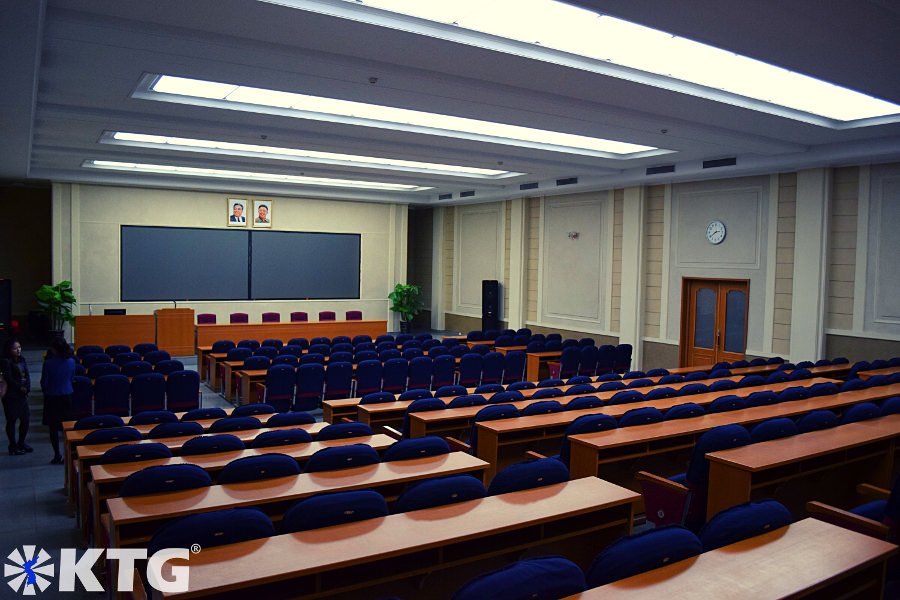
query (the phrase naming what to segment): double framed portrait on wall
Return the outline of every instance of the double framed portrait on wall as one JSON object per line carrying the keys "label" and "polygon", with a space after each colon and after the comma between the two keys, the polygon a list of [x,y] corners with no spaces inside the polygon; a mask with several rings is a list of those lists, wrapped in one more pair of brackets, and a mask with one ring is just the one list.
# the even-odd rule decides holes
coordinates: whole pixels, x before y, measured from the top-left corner
{"label": "double framed portrait on wall", "polygon": [[245,227],[250,222],[254,228],[270,228],[272,221],[272,201],[268,200],[254,200],[252,203],[253,207],[252,214],[248,209],[250,202],[244,199],[239,199],[231,198],[227,200],[227,225],[230,227]]}

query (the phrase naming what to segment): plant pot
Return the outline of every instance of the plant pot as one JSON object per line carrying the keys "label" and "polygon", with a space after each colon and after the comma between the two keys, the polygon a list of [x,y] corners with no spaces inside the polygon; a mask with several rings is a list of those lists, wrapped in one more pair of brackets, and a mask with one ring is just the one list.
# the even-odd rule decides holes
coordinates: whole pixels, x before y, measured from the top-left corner
{"label": "plant pot", "polygon": [[64,337],[64,330],[56,330],[52,329],[48,331],[49,336],[51,340],[57,337]]}
{"label": "plant pot", "polygon": [[409,321],[405,321],[401,320],[400,323],[400,329],[401,333],[409,333],[411,330],[412,323]]}

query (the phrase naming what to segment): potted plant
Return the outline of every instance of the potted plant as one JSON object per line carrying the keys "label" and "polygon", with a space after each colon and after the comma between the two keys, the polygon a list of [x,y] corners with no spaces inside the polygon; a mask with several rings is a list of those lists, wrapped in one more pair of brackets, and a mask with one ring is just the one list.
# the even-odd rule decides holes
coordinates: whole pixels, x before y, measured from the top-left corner
{"label": "potted plant", "polygon": [[66,280],[54,285],[43,285],[36,291],[39,306],[48,317],[50,322],[50,336],[63,336],[63,328],[66,323],[74,325],[75,319],[73,308],[77,301],[74,295],[71,281]]}
{"label": "potted plant", "polygon": [[402,332],[409,332],[412,320],[418,315],[422,307],[421,294],[421,290],[419,286],[411,284],[405,284],[397,283],[393,291],[388,296],[392,303],[390,310],[399,313],[401,319],[400,324]]}

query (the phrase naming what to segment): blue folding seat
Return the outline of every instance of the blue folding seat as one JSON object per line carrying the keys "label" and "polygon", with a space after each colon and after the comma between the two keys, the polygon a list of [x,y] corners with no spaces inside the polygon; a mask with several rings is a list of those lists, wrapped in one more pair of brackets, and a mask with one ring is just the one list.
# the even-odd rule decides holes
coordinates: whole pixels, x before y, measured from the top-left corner
{"label": "blue folding seat", "polygon": [[383,334],[376,337],[375,342],[376,344],[384,342],[389,342],[394,343],[395,339],[393,335],[389,334]]}
{"label": "blue folding seat", "polygon": [[424,357],[425,355],[424,351],[420,348],[410,348],[402,350],[401,355],[402,358],[408,361],[418,357]]}
{"label": "blue folding seat", "polygon": [[449,348],[451,356],[455,358],[460,358],[464,355],[471,352],[467,345],[462,344],[458,344]]}
{"label": "blue folding seat", "polygon": [[530,341],[530,336],[524,335],[516,335],[513,339],[513,346],[518,347],[526,347]]}
{"label": "blue folding seat", "polygon": [[300,469],[296,460],[288,455],[277,453],[267,453],[261,455],[244,457],[233,460],[224,466],[217,479],[218,483],[222,485],[263,480],[300,474]]}
{"label": "blue folding seat", "polygon": [[616,358],[616,350],[614,346],[606,344],[608,345],[601,345],[598,349],[598,355],[596,369],[596,374],[601,375],[613,372]]}
{"label": "blue folding seat", "polygon": [[658,409],[654,407],[643,407],[626,411],[618,420],[618,425],[620,428],[625,427],[642,425],[656,423],[660,422],[664,420],[664,414]]}
{"label": "blue folding seat", "polygon": [[588,570],[586,580],[588,587],[597,587],[665,566],[701,554],[703,549],[700,539],[688,529],[679,525],[672,525],[646,531],[622,538],[605,548],[594,560]]}
{"label": "blue folding seat", "polygon": [[707,413],[716,413],[742,409],[747,407],[747,403],[745,399],[735,395],[726,395],[715,399],[707,408]]}
{"label": "blue folding seat", "polygon": [[143,437],[140,431],[132,427],[120,426],[112,426],[94,430],[85,435],[82,443],[86,445],[103,444],[134,442],[140,441]]}
{"label": "blue folding seat", "polygon": [[762,391],[760,392],[754,392],[746,397],[746,407],[749,408],[768,405],[775,404],[780,400],[776,393],[768,391]]}
{"label": "blue folding seat", "polygon": [[118,493],[120,497],[154,494],[200,488],[212,485],[212,481],[209,474],[202,468],[193,464],[175,464],[171,465],[164,465],[150,466],[128,475],[122,483]]}
{"label": "blue folding seat", "polygon": [[758,357],[753,359],[749,362],[750,366],[761,366],[767,364],[767,360],[764,358]]}
{"label": "blue folding seat", "polygon": [[324,399],[350,398],[352,388],[353,366],[351,362],[330,362],[325,370],[325,384]]}
{"label": "blue folding seat", "polygon": [[883,401],[881,407],[881,415],[883,416],[900,413],[900,396],[894,396]]}
{"label": "blue folding seat", "polygon": [[794,401],[802,400],[810,397],[810,391],[806,388],[798,386],[783,389],[782,391],[777,394],[779,402]]}
{"label": "blue folding seat", "polygon": [[635,371],[630,371],[626,372],[621,375],[621,379],[626,380],[643,378],[646,377],[646,373],[642,371],[638,370],[633,370]]}
{"label": "blue folding seat", "polygon": [[133,444],[123,444],[109,449],[105,451],[99,460],[99,464],[118,464],[132,462],[171,458],[172,454],[171,450],[165,445],[161,443],[135,443]]}
{"label": "blue folding seat", "polygon": [[871,377],[865,381],[866,388],[876,387],[889,384],[891,381],[887,375],[880,374]]}
{"label": "blue folding seat", "polygon": [[433,397],[432,393],[426,389],[416,389],[414,390],[409,390],[400,394],[397,400],[400,401],[412,401],[423,398],[429,398]]}
{"label": "blue folding seat", "polygon": [[136,361],[140,361],[141,359],[140,355],[136,353],[132,352],[124,352],[116,355],[113,361],[117,366],[122,367],[126,364]]}
{"label": "blue folding seat", "polygon": [[519,391],[529,389],[533,389],[537,387],[534,382],[524,381],[517,381],[519,382],[514,382],[508,385],[507,388],[508,391]]}
{"label": "blue folding seat", "polygon": [[750,502],[726,509],[713,516],[700,531],[699,537],[706,552],[738,542],[742,540],[758,536],[791,524],[794,520],[791,513],[784,505],[774,500],[768,499],[755,502]]}
{"label": "blue folding seat", "polygon": [[709,374],[709,379],[716,379],[728,377],[732,375],[731,371],[728,369],[714,369]]}
{"label": "blue folding seat", "polygon": [[662,368],[655,368],[647,371],[646,375],[649,377],[661,377],[669,375],[669,370]]}
{"label": "blue folding seat", "polygon": [[840,389],[841,392],[857,390],[865,389],[867,387],[865,381],[857,378],[851,378],[841,384]]}
{"label": "blue folding seat", "polygon": [[665,420],[681,419],[702,416],[706,412],[703,407],[695,403],[686,403],[673,406],[665,412]]}
{"label": "blue folding seat", "polygon": [[655,400],[667,398],[672,398],[678,396],[677,390],[669,387],[655,387],[645,392],[645,400]]}
{"label": "blue folding seat", "polygon": [[483,361],[483,357],[475,353],[467,353],[460,358],[459,367],[459,375],[458,384],[468,388],[476,386],[480,384]]}
{"label": "blue folding seat", "polygon": [[634,379],[627,382],[626,385],[627,388],[633,388],[648,387],[654,385],[653,379],[645,378],[638,379]]}
{"label": "blue folding seat", "polygon": [[212,345],[211,349],[211,353],[226,353],[237,346],[232,340],[216,340]]}
{"label": "blue folding seat", "polygon": [[549,414],[563,411],[564,409],[563,405],[559,402],[554,400],[546,400],[544,401],[534,402],[524,407],[519,414],[522,416],[528,416],[542,414]]}
{"label": "blue folding seat", "polygon": [[291,412],[283,412],[271,415],[266,422],[266,426],[270,428],[292,425],[314,424],[317,419],[308,413],[300,411],[293,411]]}
{"label": "blue folding seat", "polygon": [[431,382],[433,366],[433,360],[426,356],[418,356],[409,361],[407,389],[412,390],[427,390],[431,389]]}
{"label": "blue folding seat", "polygon": [[294,369],[298,366],[299,362],[298,356],[288,353],[286,354],[280,354],[273,359],[272,358],[271,366],[280,365],[286,365],[290,366]]}
{"label": "blue folding seat", "polygon": [[383,461],[387,462],[399,460],[403,460],[448,454],[451,450],[449,445],[443,438],[435,436],[424,436],[424,437],[401,440],[395,443],[385,451]]}
{"label": "blue folding seat", "polygon": [[315,353],[308,353],[302,355],[299,359],[298,363],[300,366],[308,364],[317,364],[323,366],[325,365],[325,356],[321,354]]}
{"label": "blue folding seat", "polygon": [[370,436],[375,434],[369,425],[359,422],[349,422],[337,423],[326,426],[318,433],[317,441],[322,441]]}
{"label": "blue folding seat", "polygon": [[564,392],[566,396],[571,396],[588,395],[596,393],[597,389],[593,386],[586,383],[572,385],[567,389]]}
{"label": "blue folding seat", "polygon": [[380,353],[386,350],[397,350],[397,346],[393,339],[392,340],[388,340],[380,342],[376,342],[375,350]]}
{"label": "blue folding seat", "polygon": [[727,379],[719,379],[721,380],[713,381],[709,386],[709,392],[715,392],[724,391],[739,388],[737,382]]}
{"label": "blue folding seat", "polygon": [[245,450],[245,445],[241,439],[234,435],[230,434],[221,434],[217,435],[207,435],[196,437],[187,441],[182,445],[181,454],[183,456],[199,455],[241,450]]}
{"label": "blue folding seat", "polygon": [[402,358],[391,358],[384,363],[382,373],[382,390],[387,392],[396,393],[402,393],[406,388],[408,372],[408,362]]}
{"label": "blue folding seat", "polygon": [[708,372],[702,371],[693,371],[684,376],[683,381],[688,382],[704,381],[709,378]]}
{"label": "blue folding seat", "polygon": [[765,379],[765,384],[775,384],[785,382],[789,380],[789,375],[783,371],[775,371],[767,376]]}
{"label": "blue folding seat", "polygon": [[393,402],[397,399],[395,395],[388,392],[372,392],[362,397],[360,401],[360,405],[376,404],[383,403]]}
{"label": "blue folding seat", "polygon": [[90,354],[105,354],[103,347],[96,345],[82,345],[77,348],[76,352],[76,356],[78,359],[83,361],[84,357]]}
{"label": "blue folding seat", "polygon": [[175,371],[179,371],[184,370],[184,365],[181,361],[173,359],[168,360],[163,360],[157,363],[154,367],[154,372],[162,374],[166,376]]}
{"label": "blue folding seat", "polygon": [[623,373],[630,369],[632,357],[632,353],[633,347],[629,344],[618,344],[615,349],[615,357],[613,367],[614,372]]}
{"label": "blue folding seat", "polygon": [[577,375],[566,380],[566,385],[584,384],[588,384],[592,383],[592,378],[588,376],[584,375]]}
{"label": "blue folding seat", "polygon": [[[94,381],[94,409],[97,414],[111,414],[121,416],[126,416],[130,415],[129,404],[129,391],[130,385],[127,377],[120,374],[103,375]],[[164,408],[163,405],[157,408]]]}
{"label": "blue folding seat", "polygon": [[408,406],[405,412],[401,430],[403,438],[408,438],[410,431],[410,419],[409,415],[413,413],[438,410],[442,410],[447,407],[442,400],[438,398],[423,398],[414,401]]}
{"label": "blue folding seat", "polygon": [[477,344],[469,348],[469,353],[473,353],[481,355],[482,357],[492,350],[487,344]]}
{"label": "blue folding seat", "polygon": [[709,389],[707,385],[702,383],[690,383],[678,389],[678,395],[681,396],[692,395],[704,393],[708,393]]}
{"label": "blue folding seat", "polygon": [[796,369],[790,373],[789,378],[788,376],[789,381],[795,381],[812,378],[812,373],[807,369]]}
{"label": "blue folding seat", "polygon": [[494,348],[503,348],[515,345],[514,344],[514,336],[508,335],[499,335],[495,341]]}
{"label": "blue folding seat", "polygon": [[565,385],[565,381],[561,379],[557,378],[548,378],[550,379],[545,379],[538,382],[537,385],[538,388],[546,388],[557,387]]}
{"label": "blue folding seat", "polygon": [[208,429],[209,433],[218,433],[258,429],[262,427],[259,419],[250,416],[244,417],[235,417],[231,416],[213,422]]}
{"label": "blue folding seat", "polygon": [[640,483],[644,500],[647,520],[658,526],[682,522],[690,528],[696,530],[704,523],[706,513],[709,470],[708,453],[719,451],[746,445],[751,443],[750,433],[742,425],[730,424],[713,428],[701,434],[693,448],[687,472],[665,479],[643,471],[638,472],[635,477]]}
{"label": "blue folding seat", "polygon": [[565,405],[565,410],[577,410],[597,408],[603,406],[603,401],[597,397],[588,395],[589,396],[580,396],[572,399],[569,403]]}
{"label": "blue folding seat", "polygon": [[331,345],[322,343],[319,344],[311,343],[308,353],[313,354],[320,354],[327,357],[331,354]]}
{"label": "blue folding seat", "polygon": [[131,401],[132,411],[135,413],[145,411],[153,411],[165,409],[166,388],[166,379],[161,373],[146,373],[135,376],[132,380],[130,387]]}
{"label": "blue folding seat", "polygon": [[565,350],[563,349],[570,347],[580,347],[578,341],[579,340],[569,338],[562,340],[561,349]]}
{"label": "blue folding seat", "polygon": [[365,349],[367,350],[358,350],[354,355],[354,362],[358,364],[368,360],[375,360],[381,362],[377,351]]}
{"label": "blue folding seat", "polygon": [[474,394],[485,395],[485,396],[499,393],[504,391],[505,388],[500,384],[494,383],[490,383],[477,386],[473,392]]}
{"label": "blue folding seat", "polygon": [[380,458],[377,452],[370,446],[363,444],[351,444],[320,449],[312,455],[307,462],[305,469],[307,473],[331,471],[348,468],[360,467],[380,463]]}
{"label": "blue folding seat", "polygon": [[307,339],[302,337],[294,338],[289,340],[287,345],[292,346],[296,346],[304,350],[308,350],[310,344]]}
{"label": "blue folding seat", "polygon": [[581,348],[576,345],[563,349],[561,354],[558,372],[554,372],[553,368],[550,369],[551,377],[566,379],[579,373],[579,369],[581,357]]}
{"label": "blue folding seat", "polygon": [[599,350],[594,344],[581,346],[580,353],[578,372],[581,375],[592,376],[596,374],[599,357]]}
{"label": "blue folding seat", "polygon": [[107,364],[113,362],[112,358],[101,350],[100,352],[87,354],[81,357],[81,363],[86,369],[90,369],[93,366],[99,364]]}
{"label": "blue folding seat", "polygon": [[251,540],[275,536],[275,529],[270,519],[260,510],[253,508],[236,508],[233,509],[195,514],[179,519],[167,524],[155,532],[148,545],[148,552],[151,556],[161,549],[172,548],[189,548],[194,544],[203,549]]}
{"label": "blue folding seat", "polygon": [[571,451],[570,436],[575,435],[609,430],[618,428],[617,422],[614,417],[604,414],[590,414],[581,416],[572,421],[566,428],[559,455],[559,460],[568,467],[570,459]]}
{"label": "blue folding seat", "polygon": [[285,512],[280,528],[282,533],[291,533],[316,529],[387,516],[388,508],[384,497],[372,490],[355,490],[315,495],[298,502]]}
{"label": "blue folding seat", "polygon": [[371,336],[364,334],[360,334],[354,336],[351,341],[351,344],[355,347],[362,343],[372,343],[373,340]]}
{"label": "blue folding seat", "polygon": [[[159,350],[154,350],[142,354],[143,361],[149,362],[154,365],[161,361],[166,360],[171,360],[171,356],[168,352]],[[136,345],[136,352],[138,352]]]}
{"label": "blue folding seat", "polygon": [[401,347],[408,341],[413,340],[413,335],[405,333],[400,333],[395,338],[396,345]]}
{"label": "blue folding seat", "polygon": [[280,356],[293,356],[299,358],[303,352],[303,349],[298,345],[293,345],[289,344],[280,348],[278,354]]}
{"label": "blue folding seat", "polygon": [[525,353],[532,353],[543,352],[545,349],[545,340],[530,340],[526,346]]}
{"label": "blue folding seat", "polygon": [[768,441],[796,435],[799,432],[797,426],[793,420],[783,417],[769,419],[759,423],[752,427],[751,432],[751,441],[755,443]]}
{"label": "blue folding seat", "polygon": [[69,418],[76,421],[84,417],[90,416],[93,411],[93,395],[92,382],[88,377],[76,375],[72,379],[73,393],[69,413]]}
{"label": "blue folding seat", "polygon": [[458,475],[447,477],[423,480],[411,484],[398,498],[394,506],[394,512],[401,513],[461,502],[486,497],[487,491],[481,481],[469,475]]}
{"label": "blue folding seat", "polygon": [[458,385],[446,385],[438,388],[434,393],[434,397],[438,398],[447,397],[454,397],[467,394],[467,391],[465,387]]}
{"label": "blue folding seat", "polygon": [[480,576],[459,589],[450,600],[482,600],[488,598],[500,600],[549,600],[577,594],[586,588],[584,577],[578,565],[563,557],[541,557],[524,559],[498,570]]}
{"label": "blue folding seat", "polygon": [[190,421],[177,421],[175,422],[167,422],[156,425],[148,434],[148,439],[157,439],[173,437],[194,436],[204,434],[204,429],[202,425],[196,422]]}
{"label": "blue folding seat", "polygon": [[607,381],[600,384],[597,388],[597,392],[604,392],[620,390],[626,390],[626,384],[621,381]]}
{"label": "blue folding seat", "polygon": [[146,355],[151,352],[159,351],[158,346],[154,343],[139,343],[134,346],[133,351],[141,355],[146,360]]}
{"label": "blue folding seat", "polygon": [[296,371],[295,401],[294,399],[293,411],[303,411],[319,409],[324,389],[325,381],[325,369],[323,365],[319,364],[301,364]]}
{"label": "blue folding seat", "polygon": [[450,350],[444,346],[440,344],[437,340],[432,340],[437,344],[427,349],[427,356],[433,359],[443,355],[450,355]]}
{"label": "blue folding seat", "polygon": [[106,375],[120,374],[120,368],[116,365],[107,361],[106,363],[96,363],[87,368],[87,375],[90,379],[95,380],[99,377]]}
{"label": "blue folding seat", "polygon": [[479,394],[473,394],[469,395],[459,396],[454,398],[447,404],[447,408],[458,408],[483,405],[487,404],[486,398]]}
{"label": "blue folding seat", "polygon": [[786,361],[781,357],[772,357],[766,360],[766,364],[782,364]]}
{"label": "blue folding seat", "polygon": [[455,376],[456,364],[455,358],[451,355],[442,355],[433,359],[432,368],[432,389],[438,389],[445,386],[453,385]]}
{"label": "blue folding seat", "polygon": [[499,471],[492,480],[488,489],[488,495],[498,495],[561,483],[569,481],[569,470],[561,461],[551,458],[543,458],[510,465]]}
{"label": "blue folding seat", "polygon": [[470,447],[470,451],[473,455],[477,455],[477,423],[488,421],[511,418],[515,418],[520,416],[519,410],[514,405],[508,404],[490,404],[479,410],[473,418],[473,424],[470,430],[468,441]]}
{"label": "blue folding seat", "polygon": [[270,360],[278,355],[278,349],[271,346],[266,346],[264,345],[257,349],[253,351],[253,356],[264,356]]}
{"label": "blue folding seat", "polygon": [[839,424],[839,419],[832,411],[821,409],[812,411],[801,417],[797,422],[798,433],[805,433],[834,427]]}
{"label": "blue folding seat", "polygon": [[174,371],[169,374],[166,380],[166,404],[168,409],[172,411],[189,411],[199,407],[200,401],[200,383],[199,374],[193,370]]}
{"label": "blue folding seat", "polygon": [[667,385],[676,383],[680,383],[684,381],[684,376],[677,374],[671,374],[661,377],[657,383],[660,385]]}
{"label": "blue folding seat", "polygon": [[338,351],[332,350],[331,354],[329,357],[329,364],[337,362],[346,362],[353,363],[353,356],[352,352],[346,351]]}
{"label": "blue folding seat", "polygon": [[244,405],[236,407],[231,413],[230,417],[243,417],[252,416],[271,415],[277,412],[275,407],[273,405],[262,403],[253,403],[255,404]]}
{"label": "blue folding seat", "polygon": [[546,340],[549,341],[560,341],[563,339],[562,338],[561,334],[557,333],[551,333],[546,335]]}
{"label": "blue folding seat", "polygon": [[153,424],[177,422],[178,418],[174,412],[166,410],[155,410],[153,411],[145,411],[138,413],[131,417],[128,424],[131,426]]}
{"label": "blue folding seat", "polygon": [[208,407],[206,408],[197,408],[189,410],[182,416],[181,421],[192,421],[224,418],[228,416],[224,409],[217,407]]}
{"label": "blue folding seat", "polygon": [[339,335],[334,337],[331,341],[331,345],[333,346],[337,344],[352,344],[352,340],[349,336],[343,335]]}
{"label": "blue folding seat", "polygon": [[503,380],[503,376],[505,363],[505,356],[498,352],[489,352],[483,356],[481,379],[481,383],[499,383]]}
{"label": "blue folding seat", "polygon": [[632,403],[645,400],[645,398],[638,390],[624,390],[617,393],[607,400],[607,404],[611,405]]}
{"label": "blue folding seat", "polygon": [[875,418],[881,416],[881,410],[879,406],[871,402],[864,402],[853,405],[845,410],[841,418],[841,424],[852,423]]}

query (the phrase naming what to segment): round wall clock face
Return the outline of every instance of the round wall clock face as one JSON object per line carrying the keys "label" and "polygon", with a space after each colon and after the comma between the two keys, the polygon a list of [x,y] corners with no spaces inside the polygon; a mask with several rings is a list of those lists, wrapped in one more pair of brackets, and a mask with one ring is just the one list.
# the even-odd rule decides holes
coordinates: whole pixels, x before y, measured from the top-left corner
{"label": "round wall clock face", "polygon": [[716,220],[709,222],[706,231],[706,237],[709,243],[716,245],[724,241],[726,234],[726,228],[723,222]]}

